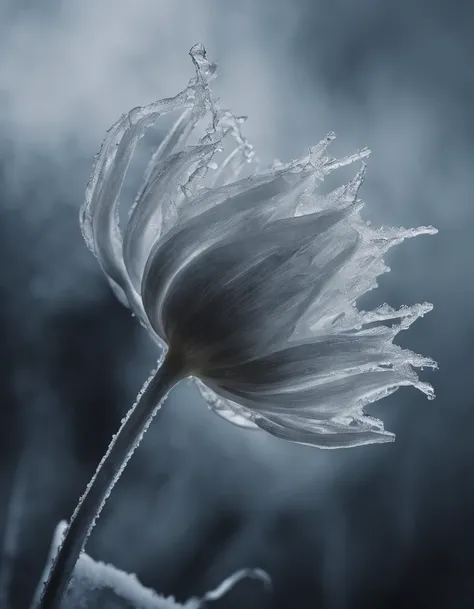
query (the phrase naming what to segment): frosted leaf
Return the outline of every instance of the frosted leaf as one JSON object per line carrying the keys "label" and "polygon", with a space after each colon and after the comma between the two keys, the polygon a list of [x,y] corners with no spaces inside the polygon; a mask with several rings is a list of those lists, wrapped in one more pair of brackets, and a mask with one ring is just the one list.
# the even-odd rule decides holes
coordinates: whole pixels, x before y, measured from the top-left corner
{"label": "frosted leaf", "polygon": [[[77,561],[71,581],[59,609],[194,609],[198,609],[200,602],[195,598],[184,604],[177,603],[173,597],[165,597],[158,594],[151,589],[145,587],[140,583],[135,575],[126,573],[110,565],[95,561],[84,552]],[[46,567],[35,595],[35,601],[30,609],[35,609],[55,555],[66,527],[66,522],[61,522],[56,529]]]}
{"label": "frosted leaf", "polygon": [[[130,574],[120,570],[111,565],[96,561],[86,554],[82,553],[76,564],[71,581],[59,609],[199,609],[210,602],[220,599],[231,591],[235,585],[245,579],[255,579],[261,581],[267,589],[271,587],[271,581],[269,575],[261,569],[241,569],[226,579],[215,589],[208,592],[201,598],[193,597],[182,604],[177,602],[172,596],[165,597],[142,585],[134,574]],[[56,528],[46,566],[35,594],[31,609],[35,609],[55,555],[59,546],[67,524],[62,521]]]}
{"label": "frosted leaf", "polygon": [[260,569],[243,569],[238,571],[228,578],[214,590],[208,592],[203,596],[202,601],[206,603],[212,601],[220,599],[239,582],[247,578],[253,578],[261,581],[267,589],[271,589],[272,585],[269,575],[264,571]]}

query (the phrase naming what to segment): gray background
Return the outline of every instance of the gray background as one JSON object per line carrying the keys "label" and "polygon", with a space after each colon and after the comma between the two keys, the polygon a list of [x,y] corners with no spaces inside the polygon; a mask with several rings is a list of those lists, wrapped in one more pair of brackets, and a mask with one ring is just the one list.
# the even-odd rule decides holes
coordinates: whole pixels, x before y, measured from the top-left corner
{"label": "gray background", "polygon": [[333,151],[344,154],[367,144],[373,151],[363,193],[366,217],[378,224],[413,226],[433,223],[441,233],[405,243],[388,257],[392,270],[360,305],[433,302],[436,309],[400,337],[399,343],[438,360],[441,371],[421,373],[436,386],[437,400],[429,402],[412,390],[402,390],[372,408],[398,436],[395,444],[329,453],[287,444],[266,435],[236,429],[209,412],[195,391],[185,386],[175,390],[118,484],[87,547],[91,555],[138,574],[144,583],[181,600],[205,592],[241,566],[261,566],[274,578],[275,594],[267,595],[256,583],[244,583],[215,607],[353,609],[415,607],[460,609],[474,607],[474,461],[472,395],[472,277],[474,106],[474,5],[466,1],[430,0],[330,0],[82,0],[33,2],[0,0],[0,541],[0,605],[6,609],[26,608],[40,573],[56,521],[68,517],[119,422],[155,362],[156,352],[127,311],[114,299],[79,234],[78,211],[94,155],[107,129],[127,108],[179,92],[193,73],[187,50],[200,40],[221,68],[215,90],[224,105],[250,117],[246,131],[263,159],[297,157],[331,129],[340,134]]}

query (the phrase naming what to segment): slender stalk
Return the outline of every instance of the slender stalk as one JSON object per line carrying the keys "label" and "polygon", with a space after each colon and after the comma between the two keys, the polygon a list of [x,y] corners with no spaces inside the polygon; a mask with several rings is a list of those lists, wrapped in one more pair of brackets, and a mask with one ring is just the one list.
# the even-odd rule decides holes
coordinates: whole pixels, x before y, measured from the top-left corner
{"label": "slender stalk", "polygon": [[178,362],[167,355],[162,364],[147,382],[138,397],[137,401],[124,419],[118,432],[112,440],[107,451],[79,502],[71,519],[51,569],[39,602],[38,609],[59,609],[73,573],[74,567],[99,514],[113,487],[119,478],[129,459],[139,444],[152,419],[160,408],[172,387],[183,377],[183,371]]}

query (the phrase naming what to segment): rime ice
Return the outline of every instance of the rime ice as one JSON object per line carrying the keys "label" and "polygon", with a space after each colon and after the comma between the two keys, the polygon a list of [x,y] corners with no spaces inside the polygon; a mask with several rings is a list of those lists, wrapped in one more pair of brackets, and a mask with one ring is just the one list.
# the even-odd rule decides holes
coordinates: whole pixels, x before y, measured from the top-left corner
{"label": "rime ice", "polygon": [[[216,74],[216,66],[207,60],[204,48],[197,44],[190,52],[197,74],[177,96],[129,111],[109,131],[96,160],[81,214],[82,232],[119,299],[134,311],[153,337],[183,363],[183,373],[192,376],[211,408],[226,419],[246,427],[261,428],[279,437],[324,448],[336,448],[391,441],[395,436],[384,430],[382,422],[364,414],[363,407],[409,384],[433,398],[432,386],[420,381],[414,369],[437,366],[433,361],[393,344],[396,335],[433,308],[427,302],[395,310],[386,304],[372,311],[358,311],[357,299],[378,285],[376,277],[389,270],[382,258],[390,248],[408,238],[437,232],[432,226],[415,228],[374,228],[359,215],[363,204],[358,194],[364,178],[368,148],[338,160],[326,152],[335,135],[331,132],[302,158],[287,164],[277,163],[268,171],[258,169],[253,148],[241,133],[242,119],[221,108],[210,92],[210,83]],[[119,226],[119,201],[122,184],[138,140],[164,114],[179,109],[181,115],[152,157],[125,226]],[[324,196],[318,193],[318,186],[330,172],[355,162],[361,165],[353,180]],[[203,124],[208,126],[201,138],[196,135]]]}

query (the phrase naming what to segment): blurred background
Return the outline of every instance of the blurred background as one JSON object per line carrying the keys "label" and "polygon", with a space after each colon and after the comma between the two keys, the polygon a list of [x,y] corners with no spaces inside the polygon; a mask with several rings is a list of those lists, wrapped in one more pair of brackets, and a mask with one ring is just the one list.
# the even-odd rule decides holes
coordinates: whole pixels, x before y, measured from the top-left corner
{"label": "blurred background", "polygon": [[70,514],[120,421],[156,361],[157,353],[139,326],[113,296],[80,235],[77,215],[94,157],[108,127],[128,108],[179,92],[194,73],[187,50],[196,42],[203,42],[221,74],[213,87],[223,105],[249,117],[245,130],[261,158],[291,160],[332,130],[339,134],[332,152],[345,154],[366,145],[373,150],[362,195],[366,201],[365,216],[377,224],[412,226],[434,224],[440,234],[408,241],[387,256],[392,269],[360,306],[433,301],[435,310],[400,336],[398,343],[439,361],[440,372],[420,374],[434,384],[438,399],[431,403],[412,389],[403,389],[371,408],[398,437],[394,444],[331,452],[291,445],[261,433],[237,429],[209,412],[199,395],[186,384],[174,391],[127,468],[88,543],[88,554],[139,576],[144,583],[181,601],[210,589],[240,567],[262,567],[272,575],[275,591],[268,595],[257,582],[244,582],[214,606],[218,608],[311,609],[474,608],[474,461],[472,388],[474,352],[472,259],[474,170],[474,4],[461,0],[358,0],[242,0],[233,3],[221,0],[0,0],[0,606],[4,609],[26,609],[43,567],[55,525]]}

